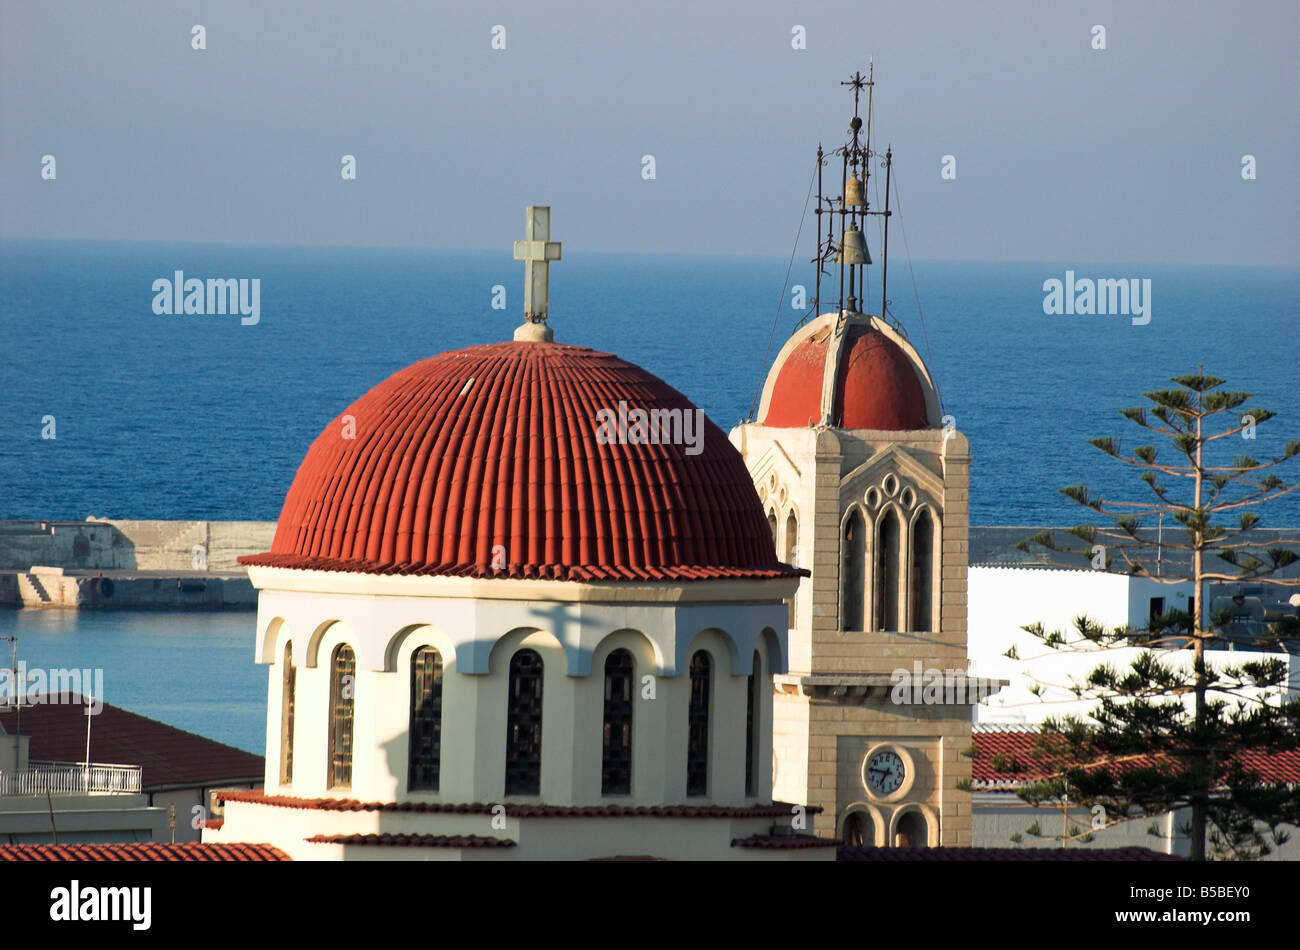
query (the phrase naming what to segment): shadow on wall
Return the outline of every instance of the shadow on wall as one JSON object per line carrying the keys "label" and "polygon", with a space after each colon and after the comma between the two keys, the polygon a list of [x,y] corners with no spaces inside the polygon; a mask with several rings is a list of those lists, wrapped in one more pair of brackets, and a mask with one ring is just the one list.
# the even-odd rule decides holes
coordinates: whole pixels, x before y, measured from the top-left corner
{"label": "shadow on wall", "polygon": [[202,571],[245,575],[245,569],[237,563],[237,557],[269,550],[274,534],[275,522],[111,520],[90,518],[85,521],[0,521],[0,571],[28,571],[35,565],[72,570],[124,570],[180,572]]}
{"label": "shadow on wall", "polygon": [[130,570],[138,568],[135,542],[115,524],[101,521],[70,522],[52,521],[0,521],[0,571],[26,571],[35,565],[86,570]]}

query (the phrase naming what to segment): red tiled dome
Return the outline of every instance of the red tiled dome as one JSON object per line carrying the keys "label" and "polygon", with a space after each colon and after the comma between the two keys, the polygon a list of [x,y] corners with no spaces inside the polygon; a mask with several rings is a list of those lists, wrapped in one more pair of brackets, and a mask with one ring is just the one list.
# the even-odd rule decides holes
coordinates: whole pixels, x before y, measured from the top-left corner
{"label": "red tiled dome", "polygon": [[[248,565],[380,573],[591,580],[682,580],[716,578],[793,576],[797,571],[778,562],[768,525],[741,456],[712,422],[705,420],[701,453],[688,455],[689,445],[599,443],[597,436],[600,409],[696,409],[683,395],[649,373],[614,356],[582,347],[540,342],[509,342],[467,348],[425,359],[385,380],[340,414],[311,445],[288,492],[270,552],[238,559]],[[504,547],[504,570],[493,570],[493,552]],[[355,419],[355,439],[343,438],[347,415]]]}
{"label": "red tiled dome", "polygon": [[[839,428],[901,431],[923,429],[938,423],[929,417],[926,395],[928,380],[924,383],[907,351],[872,322],[860,317],[847,325],[839,347],[830,424]],[[773,427],[813,427],[821,421],[825,365],[833,344],[834,323],[823,318],[816,321],[779,357],[769,376],[769,393],[760,422]]]}

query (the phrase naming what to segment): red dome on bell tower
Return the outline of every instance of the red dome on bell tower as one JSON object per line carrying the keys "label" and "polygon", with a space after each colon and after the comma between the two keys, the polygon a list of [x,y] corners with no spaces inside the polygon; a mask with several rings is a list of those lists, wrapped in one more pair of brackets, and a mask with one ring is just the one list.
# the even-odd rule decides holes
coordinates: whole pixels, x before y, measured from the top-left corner
{"label": "red dome on bell tower", "polygon": [[857,314],[824,314],[797,332],[785,345],[768,375],[758,417],[759,424],[787,428],[827,425],[846,429],[908,431],[940,426],[939,397],[927,370],[906,339],[878,318]]}

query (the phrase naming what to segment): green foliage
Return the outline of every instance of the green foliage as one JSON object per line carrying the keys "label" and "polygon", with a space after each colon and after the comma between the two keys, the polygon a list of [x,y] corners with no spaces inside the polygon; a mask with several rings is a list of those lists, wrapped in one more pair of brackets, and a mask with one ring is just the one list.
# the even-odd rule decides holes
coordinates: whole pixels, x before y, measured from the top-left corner
{"label": "green foliage", "polygon": [[[1141,650],[1124,666],[1102,661],[1085,677],[1064,688],[1090,703],[1089,718],[1048,719],[1034,746],[1033,762],[1004,761],[1023,775],[1035,775],[1016,792],[1026,803],[1067,808],[1099,805],[1122,821],[1188,807],[1194,857],[1258,859],[1287,839],[1285,827],[1300,824],[1300,790],[1266,784],[1244,766],[1247,752],[1268,754],[1300,748],[1300,700],[1285,701],[1287,665],[1279,659],[1257,658],[1231,665],[1206,663],[1204,650],[1223,638],[1234,612],[1201,610],[1205,623],[1188,611],[1170,609],[1151,620],[1146,630],[1106,629],[1084,617],[1075,617],[1070,635],[1032,622],[1021,629],[1054,650],[1139,646]],[[1165,439],[1176,452],[1162,463],[1155,444],[1138,445],[1126,459],[1116,436],[1089,439],[1091,446],[1136,468],[1149,492],[1142,501],[1111,501],[1079,483],[1059,489],[1062,494],[1111,523],[1075,525],[1068,533],[1089,545],[1106,547],[1106,569],[1148,575],[1143,549],[1152,543],[1148,526],[1160,514],[1182,529],[1164,533],[1163,547],[1192,555],[1174,563],[1200,562],[1200,574],[1188,578],[1200,592],[1208,574],[1226,575],[1218,563],[1235,568],[1235,578],[1256,582],[1298,584],[1274,575],[1300,561],[1291,539],[1265,547],[1241,538],[1262,520],[1250,507],[1272,502],[1299,489],[1273,470],[1300,457],[1300,441],[1288,441],[1280,458],[1264,459],[1238,453],[1229,465],[1221,462],[1275,414],[1261,407],[1244,408],[1252,393],[1221,389],[1225,381],[1198,369],[1144,394],[1150,406],[1119,409],[1120,415]],[[1272,621],[1254,648],[1300,647],[1300,617],[1285,616]],[[1016,547],[1081,556],[1084,551],[1059,551],[1050,532],[1041,532]],[[1071,827],[1057,837],[1091,841],[1093,834]],[[1080,562],[1043,562],[1078,568]],[[1041,834],[1038,822],[1026,833]],[[1049,699],[1036,683],[1034,694]]]}
{"label": "green foliage", "polygon": [[1031,548],[1036,545],[1050,550],[1054,550],[1053,533],[1049,530],[1045,530],[1019,542],[1015,545],[1016,549],[1029,553]]}
{"label": "green foliage", "polygon": [[1097,531],[1096,527],[1092,525],[1077,525],[1067,530],[1069,534],[1082,540],[1087,544],[1091,545],[1096,543]]}
{"label": "green foliage", "polygon": [[1111,437],[1101,437],[1088,440],[1090,444],[1111,456],[1118,456],[1120,452],[1120,445],[1119,441]]}
{"label": "green foliage", "polygon": [[1068,497],[1075,502],[1090,508],[1100,511],[1099,503],[1089,496],[1086,486],[1081,485],[1063,487],[1060,492]]}
{"label": "green foliage", "polygon": [[[1224,383],[1223,379],[1211,376],[1199,371],[1195,374],[1173,377],[1171,381],[1187,389],[1197,393],[1204,393],[1216,388]],[[1188,394],[1179,393],[1180,397]]]}
{"label": "green foliage", "polygon": [[1207,393],[1204,403],[1206,410],[1213,412],[1227,411],[1241,405],[1254,394],[1243,392],[1220,392],[1218,393]]}
{"label": "green foliage", "polygon": [[1156,404],[1158,409],[1154,411],[1164,410],[1190,416],[1193,405],[1193,401],[1190,393],[1180,390],[1156,390],[1143,395]]}
{"label": "green foliage", "polygon": [[1241,415],[1250,416],[1256,425],[1269,420],[1275,417],[1275,413],[1261,408],[1250,408],[1242,411]]}

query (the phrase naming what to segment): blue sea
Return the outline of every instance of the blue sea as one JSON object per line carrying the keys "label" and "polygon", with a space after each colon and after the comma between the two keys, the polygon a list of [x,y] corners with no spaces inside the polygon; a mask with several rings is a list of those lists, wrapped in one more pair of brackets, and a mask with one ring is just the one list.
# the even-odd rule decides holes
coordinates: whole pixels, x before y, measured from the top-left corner
{"label": "blue sea", "polygon": [[[254,611],[215,612],[17,610],[0,612],[0,628],[19,637],[19,659],[26,663],[26,670],[77,669],[102,670],[103,693],[96,696],[109,704],[261,755],[265,753],[266,710],[268,667],[253,663]],[[0,660],[9,667],[8,643]]]}
{"label": "blue sea", "polygon": [[[115,243],[0,242],[0,518],[275,519],[301,457],[323,426],[368,389],[407,364],[444,350],[510,338],[522,311],[522,266],[503,253]],[[1074,524],[1081,514],[1057,489],[1080,482],[1129,493],[1142,488],[1127,469],[1085,444],[1093,436],[1144,434],[1115,412],[1201,364],[1280,416],[1262,427],[1250,453],[1263,456],[1300,431],[1300,282],[1296,270],[1068,264],[916,263],[923,329],[905,262],[895,260],[890,273],[893,310],[930,366],[945,406],[973,447],[971,510],[974,524]],[[767,366],[800,317],[782,291],[785,260],[567,255],[551,269],[551,320],[557,340],[605,350],[639,364],[686,394],[726,431],[748,415]],[[1050,316],[1043,314],[1043,281],[1070,269],[1079,277],[1150,277],[1153,319],[1144,327],[1123,316]],[[179,270],[188,276],[261,278],[261,322],[245,327],[238,316],[154,315],[152,283]],[[506,287],[508,309],[492,310],[493,286]],[[790,280],[811,287],[811,269],[798,263]],[[764,357],[778,303],[782,304],[771,353]],[[42,439],[45,416],[54,416],[56,439]]]}
{"label": "blue sea", "polygon": [[[522,267],[509,253],[120,243],[6,241],[0,249],[0,518],[274,519],[308,444],[344,407],[393,372],[425,356],[471,344],[509,339],[522,311]],[[1244,450],[1264,458],[1300,432],[1300,278],[1295,270],[1064,262],[1022,263],[916,262],[922,324],[905,261],[896,258],[890,270],[892,309],[929,365],[950,413],[972,448],[971,514],[973,524],[1072,524],[1085,519],[1057,489],[1080,482],[1119,498],[1140,499],[1145,490],[1129,469],[1087,445],[1091,437],[1116,434],[1132,446],[1143,432],[1116,412],[1200,365],[1277,414]],[[786,259],[594,255],[567,250],[551,272],[551,321],[557,340],[613,352],[646,368],[686,394],[726,431],[748,415],[769,363],[801,316],[782,293]],[[144,673],[123,673],[107,700],[261,752],[265,674],[252,666],[252,615],[85,615],[64,620],[22,612],[18,621],[29,666],[38,648],[47,665],[111,665]],[[1134,327],[1127,316],[1045,316],[1043,282],[1071,269],[1080,278],[1151,278],[1151,321]],[[260,322],[244,327],[237,316],[154,315],[152,283],[179,270],[189,277],[260,278]],[[1297,524],[1297,502],[1261,509],[1264,527]],[[790,282],[812,288],[811,269],[797,262]],[[506,288],[507,309],[491,308],[495,285]],[[223,713],[239,695],[240,724]],[[162,695],[158,683],[175,683],[175,698]]]}

